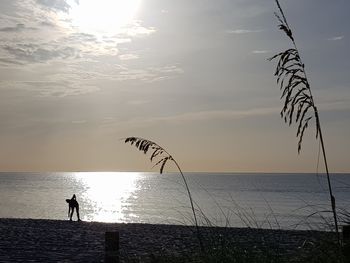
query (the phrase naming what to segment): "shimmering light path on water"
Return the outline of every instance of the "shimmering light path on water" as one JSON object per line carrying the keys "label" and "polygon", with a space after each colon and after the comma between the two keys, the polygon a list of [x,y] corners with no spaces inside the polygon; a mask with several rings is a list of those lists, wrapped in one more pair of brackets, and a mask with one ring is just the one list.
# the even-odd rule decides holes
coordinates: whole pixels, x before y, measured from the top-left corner
{"label": "shimmering light path on water", "polygon": [[82,219],[90,221],[111,222],[121,222],[125,220],[124,213],[125,208],[124,206],[128,199],[132,196],[136,189],[136,184],[137,180],[140,180],[140,173],[100,173],[90,172],[88,173],[78,173],[72,174],[75,178],[82,186],[86,190],[82,193],[81,197],[85,205],[84,210],[85,210],[85,214]]}
{"label": "shimmering light path on water", "polygon": [[[180,224],[192,224],[193,220],[186,192],[179,174],[135,173],[107,172],[80,172],[78,173],[0,173],[0,217],[27,218],[67,219],[68,206],[64,201],[75,193],[80,204],[80,211],[82,219],[86,221],[159,223]],[[325,219],[331,219],[331,214],[324,213],[308,218],[310,214],[320,211],[329,210],[329,203],[327,186],[324,175],[306,174],[270,174],[248,173],[186,173],[193,197],[198,207],[198,214],[202,223],[207,224],[207,218],[213,225],[246,226],[272,228],[320,228],[319,223],[325,223]],[[350,174],[337,174],[332,176],[334,191],[339,209],[349,209],[350,191]]]}

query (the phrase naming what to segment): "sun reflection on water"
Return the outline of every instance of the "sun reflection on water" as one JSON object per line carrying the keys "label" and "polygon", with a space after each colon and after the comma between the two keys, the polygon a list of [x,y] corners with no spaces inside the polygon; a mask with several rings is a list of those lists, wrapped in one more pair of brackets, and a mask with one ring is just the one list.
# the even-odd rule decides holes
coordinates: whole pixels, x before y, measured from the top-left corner
{"label": "sun reflection on water", "polygon": [[83,220],[88,221],[111,222],[119,222],[124,221],[125,217],[123,211],[128,199],[137,188],[136,183],[137,179],[140,177],[140,173],[106,172],[81,172],[75,174],[76,179],[82,184],[85,189],[78,201],[81,203],[82,216]]}

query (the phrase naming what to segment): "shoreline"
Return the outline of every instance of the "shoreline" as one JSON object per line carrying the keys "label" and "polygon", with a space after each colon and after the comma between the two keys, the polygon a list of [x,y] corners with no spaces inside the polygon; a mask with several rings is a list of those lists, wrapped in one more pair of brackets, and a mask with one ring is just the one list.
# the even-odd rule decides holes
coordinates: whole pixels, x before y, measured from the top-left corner
{"label": "shoreline", "polygon": [[[115,223],[83,222],[41,219],[28,219],[0,218],[0,262],[103,262],[105,250],[105,231],[118,231],[120,238],[120,262],[147,262],[152,255],[174,257],[198,253],[199,249],[194,226],[144,224],[130,223]],[[304,251],[311,244],[317,243],[321,238],[332,238],[333,232],[299,230],[278,230],[243,228],[200,227],[206,244],[212,244],[219,241],[225,236],[230,237],[235,244],[243,249],[258,250],[265,249],[277,252],[292,258]]]}

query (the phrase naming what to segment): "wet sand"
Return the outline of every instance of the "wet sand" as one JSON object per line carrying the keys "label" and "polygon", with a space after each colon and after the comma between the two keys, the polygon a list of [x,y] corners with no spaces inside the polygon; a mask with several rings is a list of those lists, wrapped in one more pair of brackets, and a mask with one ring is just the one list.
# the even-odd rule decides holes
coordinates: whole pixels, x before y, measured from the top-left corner
{"label": "wet sand", "polygon": [[[0,262],[104,262],[105,252],[105,231],[118,231],[120,236],[120,262],[148,262],[152,254],[157,255],[175,257],[181,255],[190,255],[199,251],[198,242],[194,233],[195,228],[190,226],[170,225],[135,224],[83,222],[53,220],[23,219],[0,219]],[[207,244],[212,244],[218,241],[222,236],[229,236],[237,245],[251,249],[267,248],[292,257],[309,245],[332,233],[313,231],[302,231],[270,230],[243,228],[218,228],[204,227],[200,229]]]}

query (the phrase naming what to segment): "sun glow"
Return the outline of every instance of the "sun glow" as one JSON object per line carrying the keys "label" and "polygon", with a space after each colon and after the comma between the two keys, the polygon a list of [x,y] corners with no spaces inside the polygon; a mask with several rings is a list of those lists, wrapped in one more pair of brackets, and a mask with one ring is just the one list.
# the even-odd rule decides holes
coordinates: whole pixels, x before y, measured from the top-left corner
{"label": "sun glow", "polygon": [[79,1],[73,0],[69,14],[71,20],[74,27],[77,27],[81,32],[94,34],[109,35],[117,33],[124,27],[133,22],[142,0],[81,0]]}

